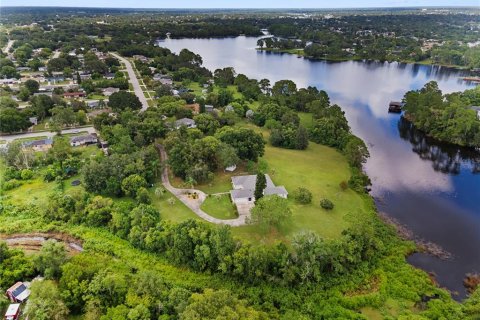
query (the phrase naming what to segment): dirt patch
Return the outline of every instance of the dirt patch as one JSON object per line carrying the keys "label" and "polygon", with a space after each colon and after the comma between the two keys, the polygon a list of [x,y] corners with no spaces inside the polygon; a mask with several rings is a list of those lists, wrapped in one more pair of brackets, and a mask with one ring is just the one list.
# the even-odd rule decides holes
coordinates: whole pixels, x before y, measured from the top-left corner
{"label": "dirt patch", "polygon": [[5,241],[9,247],[22,249],[29,252],[33,252],[40,251],[42,246],[45,241],[52,239],[64,243],[66,249],[70,254],[74,254],[82,252],[83,250],[82,242],[78,239],[66,234],[62,233],[56,233],[50,232],[48,233],[28,233],[6,234],[0,234],[0,240]]}

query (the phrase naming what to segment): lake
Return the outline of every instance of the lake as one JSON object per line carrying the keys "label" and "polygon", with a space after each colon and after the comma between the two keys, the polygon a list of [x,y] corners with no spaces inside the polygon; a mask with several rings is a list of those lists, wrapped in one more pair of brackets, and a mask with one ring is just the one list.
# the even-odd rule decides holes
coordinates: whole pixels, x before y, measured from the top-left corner
{"label": "lake", "polygon": [[447,68],[411,64],[368,62],[337,62],[313,61],[292,55],[255,51],[257,37],[237,37],[218,39],[168,39],[158,44],[178,53],[183,47],[203,56],[203,65],[211,70],[231,66],[238,72],[257,79],[267,78],[272,82],[284,79],[294,80],[298,87],[314,86],[328,92],[332,102],[340,105],[345,112],[353,132],[367,143],[371,156],[364,168],[372,180],[372,192],[379,210],[386,213],[406,226],[422,239],[436,243],[453,255],[453,259],[445,261],[425,254],[414,254],[408,258],[410,263],[434,274],[440,285],[458,293],[456,299],[465,297],[465,290],[462,283],[465,273],[480,271],[480,153],[439,143],[426,137],[407,122],[401,120],[400,115],[387,113],[388,103],[392,100],[401,100],[406,91],[420,88],[428,81],[435,80],[444,92],[462,91],[472,85],[460,79],[461,73]]}

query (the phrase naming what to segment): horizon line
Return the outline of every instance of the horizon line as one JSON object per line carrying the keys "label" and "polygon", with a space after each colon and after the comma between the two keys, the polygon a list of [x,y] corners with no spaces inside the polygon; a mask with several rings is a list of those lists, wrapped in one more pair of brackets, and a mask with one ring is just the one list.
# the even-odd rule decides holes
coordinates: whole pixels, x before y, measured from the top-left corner
{"label": "horizon line", "polygon": [[224,9],[233,10],[282,10],[289,9],[302,10],[306,9],[313,10],[345,9],[387,9],[418,8],[424,9],[433,8],[471,8],[480,9],[480,6],[459,5],[459,6],[454,5],[444,6],[436,6],[432,5],[428,6],[409,5],[403,6],[379,6],[351,7],[301,7],[303,8],[295,7],[245,7],[122,7],[82,6],[66,6],[44,5],[11,5],[4,6],[0,4],[0,8],[68,8],[91,9],[140,9],[138,10],[147,9],[179,10],[177,9],[188,10],[226,10]]}

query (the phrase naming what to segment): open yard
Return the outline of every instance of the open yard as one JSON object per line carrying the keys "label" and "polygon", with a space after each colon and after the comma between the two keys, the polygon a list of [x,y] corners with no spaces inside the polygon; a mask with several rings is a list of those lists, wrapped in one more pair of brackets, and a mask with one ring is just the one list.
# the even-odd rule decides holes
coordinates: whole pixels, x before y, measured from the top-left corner
{"label": "open yard", "polygon": [[[263,158],[268,164],[268,173],[276,185],[283,185],[289,193],[289,200],[293,215],[292,221],[279,229],[266,232],[253,225],[232,228],[234,234],[247,240],[270,242],[280,239],[289,239],[296,233],[308,230],[314,231],[325,238],[335,238],[354,221],[360,219],[366,214],[373,214],[373,203],[368,196],[361,195],[349,189],[343,191],[340,186],[340,182],[347,182],[350,176],[349,166],[344,156],[335,149],[310,142],[309,148],[302,151],[277,148],[267,144]],[[231,176],[248,174],[247,170],[240,165],[234,173],[217,172],[213,181],[208,184],[194,186],[208,194],[227,192],[231,189]],[[223,202],[215,203],[214,199],[207,199],[201,208],[213,216],[225,219],[228,215],[226,209],[224,215],[220,212],[227,204]],[[298,187],[304,187],[311,191],[313,195],[312,203],[307,205],[297,204],[292,195]],[[268,131],[248,123],[242,122],[236,125],[249,127],[263,134],[264,138],[268,141]],[[328,211],[320,207],[320,202],[325,197],[334,203],[334,209]],[[181,179],[171,177],[171,183],[177,187],[184,187]],[[308,114],[301,114],[301,121],[307,123],[311,121]]]}
{"label": "open yard", "polygon": [[231,201],[230,196],[227,192],[227,194],[214,195],[210,195],[204,202],[200,208],[210,215],[216,218],[223,219],[233,219],[238,217],[235,205]]}
{"label": "open yard", "polygon": [[[246,226],[233,229],[234,233],[247,239],[255,238],[269,242],[277,237],[288,238],[298,232],[309,230],[315,231],[324,238],[335,238],[356,219],[361,219],[362,215],[373,212],[372,204],[368,197],[360,195],[350,189],[343,191],[340,187],[340,183],[349,179],[350,173],[348,164],[344,157],[334,149],[320,145],[311,143],[306,151],[291,150],[278,148],[268,145],[263,159],[267,161],[269,174],[276,185],[283,185],[289,193],[289,200],[293,214],[292,221],[281,229],[271,233],[265,234],[255,226]],[[305,187],[313,193],[313,202],[308,205],[297,204],[291,194],[299,187]],[[322,209],[319,204],[322,198],[327,198],[334,203],[335,208],[329,211]]]}
{"label": "open yard", "polygon": [[[9,191],[4,192],[6,199],[16,204],[20,204],[27,205],[31,203],[35,203],[39,205],[39,207],[44,208],[47,202],[49,195],[55,191],[58,186],[55,182],[45,182],[43,178],[45,169],[41,170],[36,170],[35,173],[34,178],[30,180],[24,181],[22,185]],[[95,145],[84,147],[78,147],[73,149],[81,153],[80,158],[85,159],[98,156],[103,156],[103,152]],[[83,186],[71,186],[71,181],[80,179],[80,175],[76,175],[64,180],[64,190],[68,192],[75,192],[78,190],[83,190]]]}

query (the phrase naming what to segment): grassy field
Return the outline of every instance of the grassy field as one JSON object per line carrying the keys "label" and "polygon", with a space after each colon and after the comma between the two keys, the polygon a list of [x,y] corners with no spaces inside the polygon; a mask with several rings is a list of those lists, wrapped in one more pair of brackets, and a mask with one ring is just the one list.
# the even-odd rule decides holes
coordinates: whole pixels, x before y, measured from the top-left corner
{"label": "grassy field", "polygon": [[[280,229],[266,233],[256,226],[252,225],[233,228],[234,234],[246,240],[260,241],[270,243],[280,239],[288,240],[296,233],[308,230],[314,231],[325,238],[337,238],[344,229],[357,219],[361,219],[366,214],[374,214],[373,203],[369,196],[359,194],[349,189],[343,191],[340,187],[340,183],[348,180],[350,176],[349,166],[344,156],[335,149],[310,142],[309,147],[305,150],[292,150],[274,147],[269,144],[266,145],[265,154],[262,158],[268,165],[268,172],[275,184],[284,186],[290,194],[289,200],[293,215],[292,222]],[[244,167],[239,167],[234,173],[217,172],[213,181],[205,185],[199,185],[195,187],[209,194],[231,191],[231,176],[237,175],[248,174]],[[313,202],[308,205],[301,205],[296,203],[291,195],[299,187],[305,187],[313,193]],[[242,122],[237,125],[251,128],[263,134],[264,138],[268,141],[268,131],[246,122]],[[321,208],[319,204],[322,198],[330,199],[335,205],[333,210],[328,211]],[[300,114],[301,120],[306,125],[312,121],[309,114]],[[171,177],[172,184],[178,187],[182,187],[181,179]]]}
{"label": "grassy field", "polygon": [[[273,241],[277,238],[289,238],[296,233],[307,230],[315,231],[324,238],[336,238],[355,219],[361,218],[365,214],[373,212],[373,205],[370,199],[351,190],[342,191],[339,185],[343,181],[348,181],[350,174],[348,163],[340,153],[331,148],[311,143],[306,151],[290,150],[267,146],[263,159],[267,161],[269,167],[268,172],[276,185],[283,185],[290,194],[289,200],[293,215],[292,222],[280,229],[271,233],[265,234],[255,226],[245,226],[234,229],[234,233],[246,239],[255,239],[268,242]],[[296,204],[291,195],[299,187],[305,187],[313,193],[313,202],[308,205]],[[321,208],[319,204],[322,198],[327,198],[333,202],[335,206],[334,210],[328,211]]]}
{"label": "grassy field", "polygon": [[[35,171],[35,174],[33,179],[25,181],[22,185],[17,188],[4,192],[4,193],[8,200],[16,204],[20,204],[27,205],[31,203],[36,203],[42,208],[44,208],[48,200],[48,196],[56,190],[57,186],[56,182],[45,182],[43,179],[44,169]],[[103,152],[96,146],[92,145],[93,146],[78,147],[73,150],[80,151],[80,159],[85,159],[99,156],[103,156]],[[74,192],[83,190],[83,186],[71,186],[71,181],[80,179],[80,175],[76,175],[64,180],[64,190],[67,192]]]}
{"label": "grassy field", "polygon": [[[175,222],[180,222],[184,221],[188,219],[200,219],[196,214],[187,207],[180,201],[174,197],[171,193],[166,190],[164,194],[160,196],[155,195],[155,189],[162,186],[159,182],[152,188],[150,188],[150,194],[152,203],[160,212],[161,218]],[[169,203],[170,199],[174,199],[173,204]]]}
{"label": "grassy field", "polygon": [[238,217],[234,204],[231,202],[229,194],[223,194],[219,195],[212,195],[208,197],[200,208],[210,215],[216,218],[223,219],[234,219]]}

